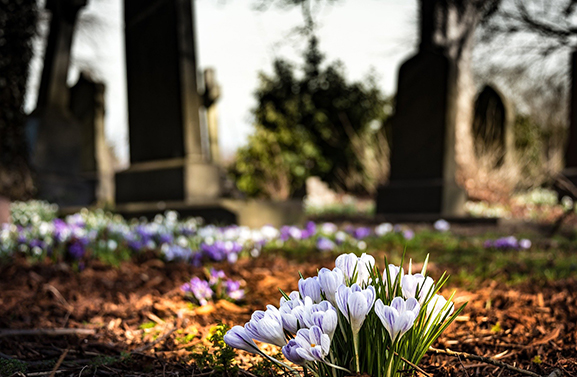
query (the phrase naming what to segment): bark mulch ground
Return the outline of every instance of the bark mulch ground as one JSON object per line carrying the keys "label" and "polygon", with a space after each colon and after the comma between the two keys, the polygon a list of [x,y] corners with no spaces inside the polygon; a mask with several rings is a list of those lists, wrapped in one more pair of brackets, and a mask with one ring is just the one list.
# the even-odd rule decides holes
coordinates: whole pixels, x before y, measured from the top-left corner
{"label": "bark mulch ground", "polygon": [[[265,255],[254,259],[242,259],[234,265],[215,265],[232,278],[244,280],[247,291],[246,302],[237,305],[224,301],[202,307],[193,307],[178,288],[195,274],[200,275],[202,271],[185,264],[166,264],[154,258],[140,263],[125,263],[116,268],[92,262],[80,273],[63,264],[49,264],[31,265],[21,258],[0,268],[0,375],[31,376],[206,376],[223,372],[197,369],[192,353],[200,351],[202,346],[210,347],[207,335],[219,321],[229,325],[244,324],[254,310],[262,309],[268,304],[278,305],[279,288],[289,292],[297,288],[298,270],[305,276],[313,275],[321,267],[332,267],[334,256],[318,257],[303,263],[280,256]],[[566,376],[577,376],[577,279],[541,283],[527,282],[512,287],[489,281],[482,283],[473,291],[456,290],[455,303],[469,302],[466,309],[434,346],[439,349],[447,349],[488,357],[546,377],[556,369]],[[455,356],[437,355],[429,352],[419,365],[432,376],[520,376],[524,374],[483,362]],[[259,359],[240,351],[236,361],[242,366],[241,375],[254,376]],[[40,332],[40,329],[59,329],[54,333]],[[431,275],[438,277],[438,271],[433,269]],[[76,332],[67,336],[66,331]]]}

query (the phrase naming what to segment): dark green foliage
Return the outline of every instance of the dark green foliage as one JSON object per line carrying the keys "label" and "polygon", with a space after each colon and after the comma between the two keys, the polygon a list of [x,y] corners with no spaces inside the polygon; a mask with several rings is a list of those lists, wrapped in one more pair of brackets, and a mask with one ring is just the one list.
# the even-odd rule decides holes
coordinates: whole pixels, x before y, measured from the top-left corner
{"label": "dark green foliage", "polygon": [[230,328],[228,325],[221,323],[211,329],[211,335],[208,337],[212,344],[212,348],[210,349],[203,347],[200,353],[193,353],[191,357],[195,360],[197,367],[201,370],[206,370],[208,369],[221,375],[224,374],[237,374],[238,366],[232,364],[236,356],[236,351],[224,342],[223,337]]}
{"label": "dark green foliage", "polygon": [[302,188],[307,177],[317,174],[334,188],[353,192],[365,193],[374,190],[375,181],[382,178],[382,167],[373,168],[374,160],[387,160],[382,151],[387,149],[382,124],[388,115],[385,110],[390,101],[383,96],[371,77],[364,83],[348,83],[344,76],[342,63],[336,62],[325,67],[316,37],[311,37],[304,58],[305,62],[300,76],[290,63],[281,59],[275,60],[273,76],[260,75],[261,84],[255,95],[259,104],[254,111],[256,132],[249,140],[248,146],[240,149],[232,171],[237,179],[239,188],[250,196],[265,196],[282,199],[292,196]]}
{"label": "dark green foliage", "polygon": [[541,166],[544,160],[543,149],[543,133],[540,126],[531,119],[531,117],[524,115],[518,115],[515,120],[514,130],[515,140],[515,149],[518,155],[518,159],[522,170],[522,175],[526,177],[535,177],[541,173]]}
{"label": "dark green foliage", "polygon": [[27,364],[21,361],[13,359],[0,359],[0,376],[11,376],[20,373],[25,373],[27,369]]}
{"label": "dark green foliage", "polygon": [[31,192],[32,184],[27,161],[27,153],[24,136],[24,128],[25,116],[23,109],[29,66],[32,55],[32,38],[35,33],[37,14],[37,0],[5,0],[0,7],[0,152],[0,195],[6,196],[12,199],[25,199]]}

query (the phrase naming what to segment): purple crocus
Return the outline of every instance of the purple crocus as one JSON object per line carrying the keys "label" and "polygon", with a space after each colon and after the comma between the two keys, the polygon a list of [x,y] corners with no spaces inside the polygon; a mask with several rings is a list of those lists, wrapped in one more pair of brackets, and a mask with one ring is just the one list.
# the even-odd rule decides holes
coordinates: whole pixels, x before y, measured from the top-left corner
{"label": "purple crocus", "polygon": [[371,234],[371,229],[367,227],[359,227],[354,230],[352,234],[355,239],[360,240],[361,240],[367,237]]}
{"label": "purple crocus", "polygon": [[336,248],[336,244],[334,242],[327,238],[323,237],[319,237],[317,240],[317,244],[316,245],[318,250],[323,251],[331,251],[335,249]]}
{"label": "purple crocus", "polygon": [[189,282],[182,285],[181,288],[184,292],[192,294],[196,299],[199,303],[202,306],[207,304],[209,299],[211,299],[214,293],[210,287],[207,281],[202,280],[197,277],[193,277]]}

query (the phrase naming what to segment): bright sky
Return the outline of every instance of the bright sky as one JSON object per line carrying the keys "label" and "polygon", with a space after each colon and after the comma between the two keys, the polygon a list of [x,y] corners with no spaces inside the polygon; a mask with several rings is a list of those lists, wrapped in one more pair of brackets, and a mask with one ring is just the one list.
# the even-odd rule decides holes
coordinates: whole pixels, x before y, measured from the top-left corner
{"label": "bright sky", "polygon": [[[238,147],[244,144],[253,130],[250,111],[256,104],[252,94],[258,86],[258,71],[270,72],[275,57],[285,57],[297,63],[304,46],[303,39],[290,37],[292,29],[304,23],[299,10],[288,11],[272,8],[264,12],[253,10],[254,0],[196,0],[196,23],[199,70],[209,67],[215,67],[222,94],[218,104],[219,118],[219,142],[223,156],[231,156]],[[343,61],[349,80],[361,80],[373,69],[383,90],[387,94],[394,93],[398,66],[415,50],[417,34],[417,0],[341,0],[318,13],[320,48],[325,54],[328,62],[337,59]],[[69,78],[71,85],[77,80],[79,69],[89,69],[94,76],[106,83],[106,134],[121,161],[128,162],[128,137],[125,81],[122,0],[89,0],[89,6],[80,13],[84,25],[77,34],[72,50],[73,62]],[[42,43],[38,41],[36,57],[32,63],[31,90],[26,103],[27,111],[34,110],[42,63]]]}

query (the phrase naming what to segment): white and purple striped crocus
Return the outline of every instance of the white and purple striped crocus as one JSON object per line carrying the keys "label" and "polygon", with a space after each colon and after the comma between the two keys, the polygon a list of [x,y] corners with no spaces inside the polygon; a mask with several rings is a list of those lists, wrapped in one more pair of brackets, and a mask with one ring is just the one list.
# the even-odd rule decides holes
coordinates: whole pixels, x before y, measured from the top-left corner
{"label": "white and purple striped crocus", "polygon": [[314,303],[318,303],[322,301],[321,292],[321,288],[319,284],[318,277],[314,276],[316,277],[311,277],[304,279],[301,278],[298,283],[299,292],[303,298],[310,297]]}
{"label": "white and purple striped crocus", "polygon": [[[370,278],[370,271],[375,267],[375,260],[373,256],[364,253],[359,257],[352,253],[348,254],[343,254],[337,257],[335,261],[335,266],[341,270],[350,284],[356,283],[362,285],[366,285]],[[355,275],[357,279],[354,279]]]}
{"label": "white and purple striped crocus", "polygon": [[331,270],[327,268],[322,268],[318,273],[318,280],[321,290],[324,294],[325,298],[335,306],[337,305],[335,298],[336,293],[339,286],[344,285],[345,281],[343,272],[337,267],[331,271]]}
{"label": "white and purple striped crocus", "polygon": [[286,345],[286,341],[283,328],[281,315],[278,309],[272,305],[268,305],[266,311],[257,310],[253,313],[249,322],[245,324],[245,329],[249,336],[256,340],[263,342],[272,344],[281,347]]}
{"label": "white and purple striped crocus", "polygon": [[358,284],[354,284],[350,287],[342,285],[338,288],[336,296],[337,305],[339,309],[351,326],[352,331],[355,336],[360,330],[368,314],[372,308],[376,298],[374,287],[370,286],[362,290]]}
{"label": "white and purple striped crocus", "polygon": [[282,352],[288,360],[297,364],[303,364],[309,361],[313,362],[318,361],[323,362],[326,355],[328,355],[330,347],[330,339],[328,335],[323,333],[321,329],[317,326],[313,326],[309,329],[302,329],[298,331],[295,338],[290,340],[288,344],[283,347]]}
{"label": "white and purple striped crocus", "polygon": [[400,297],[395,297],[392,301],[390,306],[386,305],[379,299],[375,302],[375,312],[390,336],[392,341],[394,342],[401,338],[413,325],[420,311],[420,305],[415,298],[410,298],[406,301]]}
{"label": "white and purple striped crocus", "polygon": [[427,299],[435,289],[434,280],[430,277],[426,277],[419,273],[415,274],[410,274],[402,276],[401,283],[402,291],[404,298],[416,298],[422,306]]}
{"label": "white and purple striped crocus", "polygon": [[251,337],[247,332],[245,328],[239,325],[235,326],[226,333],[223,338],[226,344],[234,348],[241,349],[251,353],[261,353],[258,347]]}

